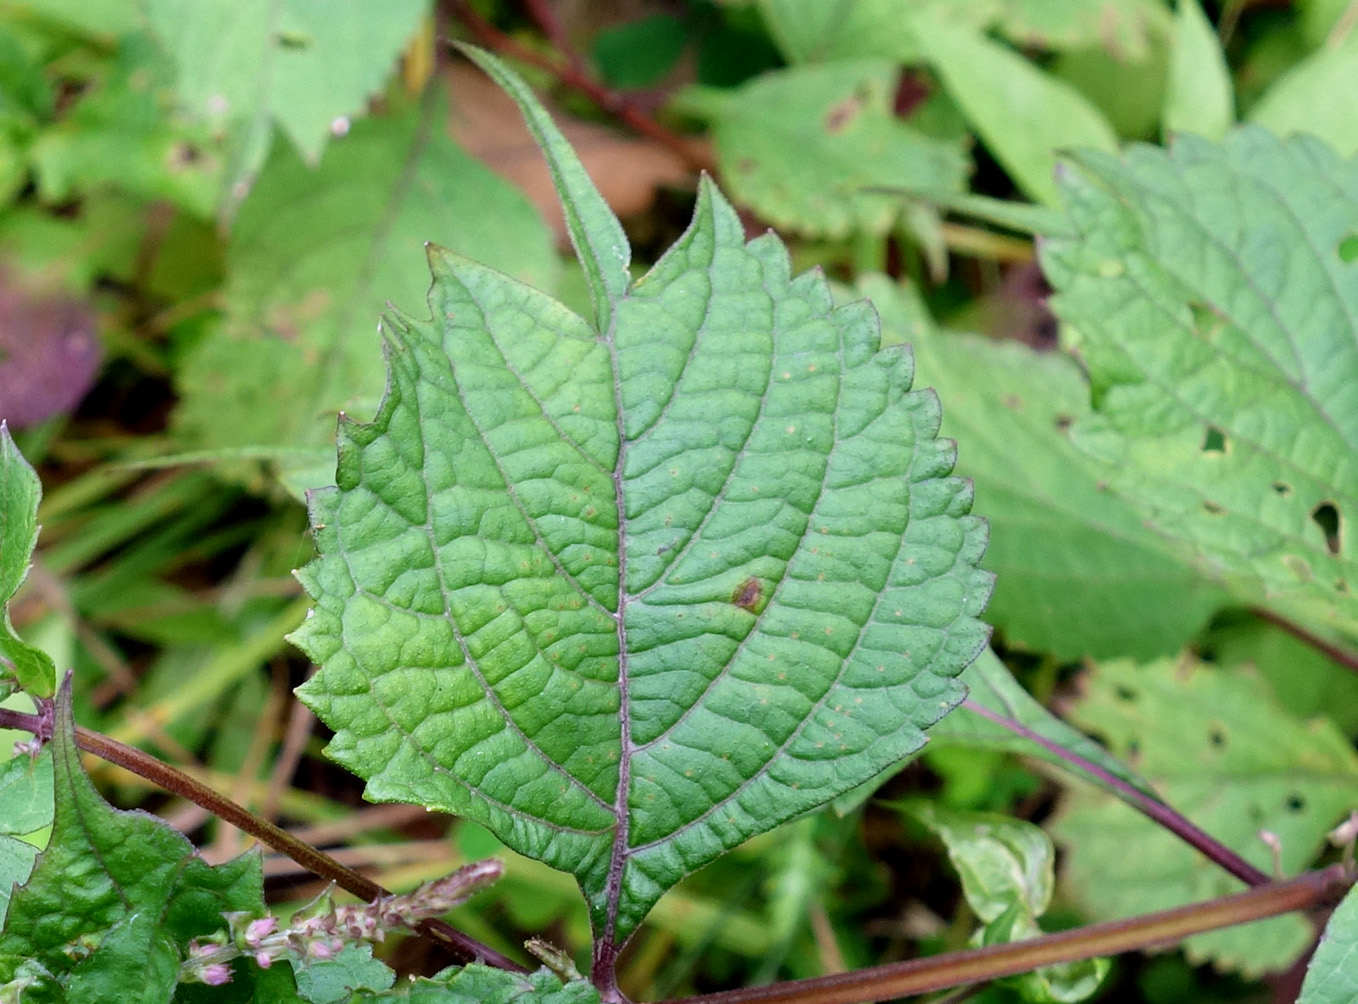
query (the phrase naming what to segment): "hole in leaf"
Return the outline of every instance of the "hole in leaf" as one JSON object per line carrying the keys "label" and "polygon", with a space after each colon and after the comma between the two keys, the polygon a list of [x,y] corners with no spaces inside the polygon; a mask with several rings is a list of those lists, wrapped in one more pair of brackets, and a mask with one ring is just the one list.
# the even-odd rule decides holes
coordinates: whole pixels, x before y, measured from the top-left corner
{"label": "hole in leaf", "polygon": [[1214,748],[1221,749],[1226,745],[1226,737],[1224,732],[1219,728],[1213,727],[1208,734],[1209,741]]}
{"label": "hole in leaf", "polygon": [[1073,423],[1073,417],[1065,414],[1058,414],[1055,419],[1055,426],[1058,431],[1064,432],[1068,430]]}
{"label": "hole in leaf", "polygon": [[1337,579],[1334,585],[1335,591],[1341,594],[1347,595],[1349,591],[1348,583],[1343,579]]}
{"label": "hole in leaf", "polygon": [[1335,504],[1329,501],[1325,501],[1316,506],[1311,513],[1312,519],[1320,528],[1324,535],[1327,549],[1333,556],[1339,554],[1341,548],[1340,531],[1340,514]]}
{"label": "hole in leaf", "polygon": [[1193,329],[1204,339],[1210,341],[1225,327],[1224,319],[1209,305],[1199,302],[1189,303]]}
{"label": "hole in leaf", "polygon": [[1115,695],[1118,700],[1126,702],[1134,701],[1136,697],[1136,693],[1131,689],[1124,686],[1117,686],[1115,689]]}
{"label": "hole in leaf", "polygon": [[1353,263],[1358,261],[1358,233],[1351,233],[1342,240],[1338,246],[1338,253],[1341,260],[1346,263]]}
{"label": "hole in leaf", "polygon": [[1292,487],[1288,484],[1280,481],[1272,483],[1272,488],[1278,495],[1287,496],[1292,493]]}
{"label": "hole in leaf", "polygon": [[1300,795],[1295,793],[1288,797],[1285,804],[1286,809],[1290,812],[1295,813],[1299,813],[1305,809],[1306,805],[1304,798]]}
{"label": "hole in leaf", "polygon": [[1202,452],[1211,452],[1224,453],[1226,450],[1226,438],[1223,432],[1214,426],[1209,426],[1206,432],[1203,443],[1201,448]]}
{"label": "hole in leaf", "polygon": [[1220,505],[1214,502],[1207,500],[1203,501],[1203,508],[1207,513],[1215,515],[1222,514],[1225,512],[1224,508]]}

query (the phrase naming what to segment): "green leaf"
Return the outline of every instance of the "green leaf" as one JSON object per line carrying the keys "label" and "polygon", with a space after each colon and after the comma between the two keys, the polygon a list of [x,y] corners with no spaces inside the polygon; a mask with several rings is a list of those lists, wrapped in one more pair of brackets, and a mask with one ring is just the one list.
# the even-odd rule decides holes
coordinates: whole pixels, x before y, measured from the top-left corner
{"label": "green leaf", "polygon": [[929,137],[899,121],[892,109],[899,68],[892,62],[853,60],[806,66],[764,74],[724,98],[717,108],[712,140],[734,198],[776,225],[816,236],[841,238],[855,232],[883,234],[895,224],[901,209],[900,198],[863,189],[884,186],[961,193],[969,167],[960,145]]}
{"label": "green leaf", "polygon": [[[1131,758],[1169,804],[1258,867],[1271,872],[1270,850],[1256,835],[1265,828],[1279,837],[1283,873],[1291,874],[1310,863],[1333,823],[1352,808],[1358,795],[1358,756],[1345,738],[1324,719],[1306,723],[1287,714],[1257,675],[1165,660],[1142,666],[1125,661],[1104,663],[1086,675],[1082,696],[1069,713],[1077,725],[1102,735],[1113,754]],[[1210,899],[1238,891],[1239,882],[1148,819],[1102,794],[1074,789],[1053,826],[1053,836],[1068,847],[1066,886],[1095,920],[1113,919]],[[1208,961],[1252,975],[1286,968],[1311,941],[1310,925],[1293,915],[1193,937],[1184,942],[1191,961]]]}
{"label": "green leaf", "polygon": [[315,166],[337,120],[361,114],[368,97],[380,88],[428,9],[428,0],[389,0],[379,6],[350,0],[146,0],[146,16],[177,67],[177,90],[184,108],[218,132],[236,131],[235,162],[229,167],[228,186],[247,185],[267,154],[272,122],[278,123],[308,163]]}
{"label": "green leaf", "polygon": [[593,57],[605,81],[612,87],[623,89],[635,89],[655,86],[673,69],[687,45],[688,33],[683,19],[671,14],[660,13],[626,22],[599,32],[593,42]]}
{"label": "green leaf", "polygon": [[354,994],[366,991],[387,991],[395,984],[396,973],[384,963],[373,958],[371,944],[348,944],[333,959],[321,960],[307,959],[305,966],[289,960],[293,966],[298,996],[309,1004],[348,1004]]}
{"label": "green leaf", "polygon": [[51,659],[42,651],[24,643],[15,632],[9,616],[8,606],[27,575],[38,532],[36,517],[42,488],[36,473],[19,452],[4,421],[0,419],[0,610],[4,611],[0,617],[0,700],[20,688],[35,697],[46,697],[55,693],[56,671]]}
{"label": "green leaf", "polygon": [[[1020,685],[992,650],[986,649],[959,678],[970,690],[965,707],[941,722],[931,731],[931,741],[1006,751],[1043,760],[1100,787],[1111,794],[1122,798],[1119,788],[1098,772],[1102,772],[1153,798],[1159,798],[1152,786],[1124,761],[1109,753],[1105,748],[1043,707]],[[996,718],[1016,724],[1020,729],[1016,731]],[[1081,765],[1080,761],[1093,767],[1093,771]]]}
{"label": "green leaf", "polygon": [[20,754],[0,764],[0,927],[3,927],[13,886],[27,881],[41,842],[36,839],[52,823],[53,801],[53,774],[51,754],[45,747],[36,758]]}
{"label": "green leaf", "polygon": [[[356,123],[350,135],[332,144],[320,168],[312,171],[288,148],[280,147],[239,213],[230,240],[224,323],[186,358],[181,372],[182,403],[176,419],[183,438],[208,449],[289,448],[324,444],[333,434],[335,411],[355,400],[377,400],[383,383],[371,326],[387,302],[418,303],[428,287],[422,266],[424,241],[436,240],[536,285],[551,288],[559,268],[547,228],[524,197],[462,151],[445,135],[442,105],[432,101],[417,115]],[[283,469],[306,468],[310,455],[300,455]],[[320,482],[329,483],[334,466]]]}
{"label": "green leaf", "polygon": [[[1040,936],[1043,932],[1037,921],[1050,904],[1054,886],[1055,850],[1047,833],[1032,823],[992,813],[951,810],[928,804],[910,805],[904,808],[943,841],[952,865],[958,873],[968,905],[984,926],[971,938],[975,945],[1001,944]],[[1082,1001],[1094,993],[1109,969],[1108,959],[1098,958],[1043,968],[1003,981],[1016,987],[1024,1000],[1039,1004]]]}
{"label": "green leaf", "polygon": [[404,1001],[410,1004],[600,1004],[599,990],[585,980],[574,980],[564,983],[545,967],[529,974],[517,974],[481,965],[469,965],[461,968],[445,970],[431,979],[419,979],[403,983],[394,989],[379,993],[360,991],[354,998],[355,1002],[378,1001]]}
{"label": "green leaf", "polygon": [[[50,744],[54,762],[55,818],[51,837],[28,882],[15,891],[0,939],[0,986],[40,965],[41,981],[24,1001],[58,1000],[72,1004],[116,1000],[169,1002],[174,994],[187,941],[222,929],[224,911],[264,912],[261,857],[254,852],[217,867],[206,865],[183,836],[147,813],[117,811],[99,796],[80,765],[67,693],[58,698],[55,734]],[[252,964],[237,967],[236,982],[247,988],[259,972]]]}
{"label": "green leaf", "polygon": [[1349,1004],[1358,997],[1358,888],[1352,888],[1330,918],[1319,945],[1308,965],[1307,972],[1297,1004]]}
{"label": "green leaf", "polygon": [[1035,352],[1021,343],[939,332],[921,323],[903,288],[884,276],[861,276],[856,291],[872,298],[882,316],[884,344],[912,341],[919,383],[937,388],[944,411],[943,433],[959,443],[958,474],[972,479],[992,530],[984,565],[998,576],[986,618],[1004,633],[1005,641],[1068,659],[1125,655],[1147,659],[1179,651],[1228,597],[1180,547],[1144,525],[1143,517],[1130,502],[1106,490],[1116,470],[1073,445],[1065,429],[1089,415],[1088,388],[1077,364],[1066,355]]}
{"label": "green leaf", "polygon": [[198,216],[210,217],[217,198],[223,166],[205,130],[169,118],[164,111],[170,96],[170,71],[166,59],[146,36],[133,34],[122,39],[111,64],[85,85],[79,99],[58,123],[42,131],[30,151],[39,192],[46,202],[61,203],[100,189],[114,188],[146,200],[166,199]]}
{"label": "green leaf", "polygon": [[975,620],[989,592],[989,576],[975,567],[986,539],[964,483],[952,477],[952,444],[937,440],[937,399],[910,390],[910,356],[897,350],[879,351],[875,317],[866,303],[835,309],[819,274],[793,278],[784,248],[771,234],[746,244],[737,214],[709,181],[702,184],[692,226],[654,268],[606,307],[612,324],[601,331],[537,291],[465,259],[434,249],[430,321],[388,317],[388,393],[372,425],[341,424],[338,487],[313,495],[312,522],[321,556],[301,576],[317,607],[296,640],[322,667],[299,693],[335,731],[331,755],[367,780],[370,799],[411,801],[475,818],[514,849],[576,874],[590,902],[600,968],[665,890],[706,860],[868,779],[922,744],[923,732],[962,698],[955,677],[983,646],[987,630]]}
{"label": "green leaf", "polygon": [[1197,0],[1178,0],[1168,88],[1163,115],[1163,126],[1167,134],[1191,132],[1218,141],[1228,132],[1235,119],[1232,82],[1221,43],[1211,23],[1204,14]]}
{"label": "green leaf", "polygon": [[1255,127],[1233,132],[1221,146],[1187,134],[1169,151],[1135,146],[1121,159],[1090,153],[1080,155],[1062,185],[1077,237],[1049,239],[1042,247],[1042,265],[1057,293],[1052,302],[1089,374],[1095,411],[1071,427],[1077,444],[1111,465],[1108,487],[1131,502],[1154,529],[1189,546],[1207,574],[1221,577],[1242,601],[1267,605],[1298,619],[1358,631],[1358,574],[1348,522],[1358,510],[1358,410],[1352,390],[1358,380],[1358,165],[1305,136],[1286,143]]}
{"label": "green leaf", "polygon": [[1249,120],[1280,135],[1311,134],[1331,145],[1344,157],[1358,152],[1358,32],[1351,32],[1342,44],[1322,48],[1296,63],[1269,88],[1250,112]]}
{"label": "green leaf", "polygon": [[944,85],[973,126],[978,135],[1023,192],[1036,201],[1054,205],[1059,201],[1055,177],[1056,158],[1059,151],[1072,148],[1116,149],[1116,135],[1101,114],[1082,95],[1010,49],[985,38],[979,32],[926,13],[916,13],[912,20],[925,45],[926,56]]}

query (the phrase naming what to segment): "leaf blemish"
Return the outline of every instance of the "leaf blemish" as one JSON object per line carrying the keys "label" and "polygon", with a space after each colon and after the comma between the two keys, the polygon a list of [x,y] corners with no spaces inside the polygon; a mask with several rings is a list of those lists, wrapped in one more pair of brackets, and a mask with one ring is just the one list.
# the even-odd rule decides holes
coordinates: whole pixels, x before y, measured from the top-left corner
{"label": "leaf blemish", "polygon": [[733,593],[731,601],[734,606],[750,611],[755,612],[763,596],[763,585],[756,577],[748,577],[741,583]]}

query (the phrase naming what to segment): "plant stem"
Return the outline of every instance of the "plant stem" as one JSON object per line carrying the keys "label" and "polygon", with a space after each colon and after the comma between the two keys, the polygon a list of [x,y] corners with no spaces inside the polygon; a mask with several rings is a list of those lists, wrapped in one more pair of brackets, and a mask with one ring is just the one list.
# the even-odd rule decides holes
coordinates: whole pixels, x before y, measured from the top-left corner
{"label": "plant stem", "polygon": [[[251,835],[264,844],[289,857],[316,875],[330,880],[366,902],[391,894],[382,886],[213,790],[195,779],[151,755],[78,725],[75,730],[76,745],[81,749],[128,770],[204,808]],[[528,972],[525,967],[442,921],[426,919],[414,929],[442,945],[463,963],[478,962],[515,972]],[[51,736],[50,723],[45,723],[41,716],[0,708],[0,727],[28,731],[45,739]]]}
{"label": "plant stem", "polygon": [[1165,803],[1150,796],[1091,761],[1042,736],[1018,722],[967,699],[962,704],[966,709],[1042,747],[1069,764],[1076,770],[1095,778],[1102,784],[1116,791],[1123,800],[1206,856],[1215,863],[1248,885],[1259,887],[1271,882],[1270,876],[1247,861]]}
{"label": "plant stem", "polygon": [[1030,971],[1039,967],[1174,943],[1194,934],[1322,905],[1351,885],[1352,878],[1341,864],[1222,898],[1134,918],[1097,924],[1018,942],[944,954],[845,973],[685,998],[666,1004],[865,1004],[955,987]]}
{"label": "plant stem", "polygon": [[1272,611],[1262,608],[1254,608],[1253,613],[1261,619],[1276,626],[1302,643],[1318,651],[1337,664],[1353,672],[1358,672],[1358,655],[1326,640],[1297,624]]}
{"label": "plant stem", "polygon": [[[458,17],[484,45],[500,53],[548,71],[567,86],[582,93],[602,110],[614,116],[634,130],[666,147],[693,170],[712,172],[715,166],[696,144],[688,142],[641,111],[627,98],[597,82],[585,69],[582,61],[568,50],[563,54],[565,63],[545,56],[529,48],[498,29],[463,0],[452,0]],[[554,25],[554,18],[547,23]]]}

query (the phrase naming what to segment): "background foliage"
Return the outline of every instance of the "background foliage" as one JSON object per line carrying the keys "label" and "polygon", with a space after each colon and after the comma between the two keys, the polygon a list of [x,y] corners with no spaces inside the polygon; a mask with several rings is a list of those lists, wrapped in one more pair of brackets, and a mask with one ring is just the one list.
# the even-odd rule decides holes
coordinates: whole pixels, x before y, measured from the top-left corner
{"label": "background foliage", "polygon": [[[503,98],[439,42],[462,37],[522,58],[648,266],[689,220],[700,167],[714,171],[751,236],[776,225],[799,270],[819,264],[850,300],[872,295],[887,340],[914,344],[918,387],[934,386],[990,534],[995,649],[1033,695],[1104,741],[1203,827],[1267,870],[1260,828],[1277,833],[1288,872],[1318,861],[1324,833],[1358,802],[1352,514],[1357,511],[1358,6],[1338,0],[1269,3],[1138,0],[864,0],[843,4],[680,0],[598,5],[353,3],[340,18],[320,3],[10,0],[0,13],[0,412],[43,479],[40,550],[9,612],[19,637],[0,636],[4,653],[75,668],[76,720],[145,747],[401,889],[502,849],[484,828],[405,807],[362,804],[358,782],[323,759],[310,716],[290,694],[310,669],[283,640],[308,606],[290,572],[310,558],[301,491],[332,482],[335,414],[372,415],[383,383],[375,321],[387,302],[424,317],[426,240],[489,264],[586,313],[590,305],[536,152]],[[995,917],[948,865],[945,813],[994,812],[1046,828],[1063,852],[1051,893],[1025,900],[1024,923],[1059,926],[1221,893],[1235,885],[1111,800],[954,723],[919,761],[837,807],[747,842],[661,899],[623,963],[624,988],[649,999],[959,947]],[[1151,1001],[1294,999],[1312,930],[1293,918],[1191,942],[1184,953],[1116,960],[1103,993]],[[451,919],[503,951],[538,933],[585,959],[588,923],[572,879],[509,852],[506,879]],[[0,764],[0,898],[47,841],[50,760]],[[240,834],[120,771],[95,767],[94,779],[116,804],[149,808],[191,836],[214,867],[243,849]],[[285,911],[317,891],[284,860],[268,857],[262,875],[267,897]],[[381,950],[400,973],[434,974],[445,963],[414,939]],[[1039,989],[988,988],[980,998],[1006,1002]],[[0,572],[6,596],[19,584],[7,551]],[[930,798],[933,823],[898,802]],[[69,779],[57,807],[85,796]]]}

